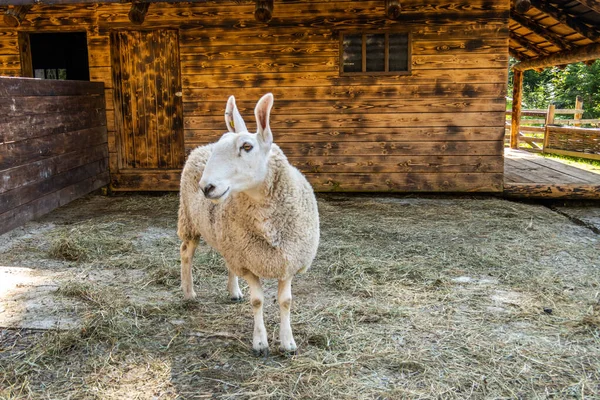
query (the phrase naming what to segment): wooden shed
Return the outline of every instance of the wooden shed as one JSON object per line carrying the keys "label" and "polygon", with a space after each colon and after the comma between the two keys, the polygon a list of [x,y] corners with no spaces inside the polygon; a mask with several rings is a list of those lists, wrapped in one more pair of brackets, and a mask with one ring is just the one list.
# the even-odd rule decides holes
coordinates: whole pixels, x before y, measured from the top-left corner
{"label": "wooden shed", "polygon": [[180,171],[187,153],[196,146],[216,140],[225,130],[223,114],[227,97],[234,94],[251,130],[254,104],[263,93],[273,92],[276,100],[271,122],[276,141],[294,164],[306,174],[316,191],[493,192],[502,191],[504,122],[509,50],[509,0],[433,0],[372,1],[324,0],[151,2],[127,3],[109,0],[101,3],[84,0],[2,0],[4,19],[0,24],[0,75],[101,81],[105,86],[111,188],[115,190],[177,190]]}

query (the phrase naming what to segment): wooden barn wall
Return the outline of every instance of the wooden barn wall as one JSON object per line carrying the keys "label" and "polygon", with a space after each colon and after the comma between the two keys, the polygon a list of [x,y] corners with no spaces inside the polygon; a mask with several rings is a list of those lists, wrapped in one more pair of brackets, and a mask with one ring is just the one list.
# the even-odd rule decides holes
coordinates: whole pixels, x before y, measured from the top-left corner
{"label": "wooden barn wall", "polygon": [[[87,30],[91,79],[105,83],[109,139],[110,163],[114,186],[135,189],[177,189],[179,170],[142,171],[138,174],[119,174],[118,166],[110,56],[110,30],[126,29],[178,28],[182,79],[185,146],[188,152],[196,146],[216,140],[225,130],[223,115],[227,97],[233,94],[249,128],[254,130],[253,107],[260,96],[269,91],[274,93],[275,104],[271,119],[275,140],[283,149],[292,163],[304,172],[317,191],[498,191],[502,190],[504,117],[508,58],[508,0],[434,0],[426,3],[421,0],[403,0],[400,21],[386,20],[382,1],[275,1],[273,19],[267,24],[255,22],[253,1],[152,4],[142,27],[133,26],[128,19],[129,3],[82,6],[34,6],[20,30]],[[408,76],[339,76],[339,32],[354,29],[382,30],[407,29],[412,32],[412,73]],[[19,69],[15,33],[0,28],[0,47],[5,54],[1,72],[14,73]]]}
{"label": "wooden barn wall", "polygon": [[0,177],[0,234],[8,231],[109,183],[106,120],[103,84],[87,82],[44,81],[18,78],[0,78]]}

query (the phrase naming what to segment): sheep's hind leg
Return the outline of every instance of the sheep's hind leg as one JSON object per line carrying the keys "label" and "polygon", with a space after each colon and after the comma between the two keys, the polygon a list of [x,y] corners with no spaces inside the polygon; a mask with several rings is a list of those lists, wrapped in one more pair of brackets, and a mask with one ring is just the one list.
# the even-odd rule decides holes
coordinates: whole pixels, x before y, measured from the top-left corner
{"label": "sheep's hind leg", "polygon": [[296,353],[297,347],[292,332],[290,320],[290,313],[292,301],[291,284],[292,278],[285,280],[280,280],[278,284],[278,300],[280,308],[280,351],[286,353]]}
{"label": "sheep's hind leg", "polygon": [[193,288],[192,265],[192,260],[196,249],[198,245],[198,240],[190,240],[182,242],[180,249],[181,263],[181,287],[183,291],[185,300],[190,300],[195,298],[196,294]]}
{"label": "sheep's hind leg", "polygon": [[269,353],[268,340],[263,318],[263,309],[264,297],[260,279],[250,271],[243,276],[248,283],[250,291],[250,301],[253,309],[254,321],[253,344],[253,350],[256,356],[264,355],[266,357]]}
{"label": "sheep's hind leg", "polygon": [[230,299],[235,302],[243,300],[243,295],[239,287],[238,278],[235,274],[228,270],[228,279],[227,288],[229,292],[230,296]]}

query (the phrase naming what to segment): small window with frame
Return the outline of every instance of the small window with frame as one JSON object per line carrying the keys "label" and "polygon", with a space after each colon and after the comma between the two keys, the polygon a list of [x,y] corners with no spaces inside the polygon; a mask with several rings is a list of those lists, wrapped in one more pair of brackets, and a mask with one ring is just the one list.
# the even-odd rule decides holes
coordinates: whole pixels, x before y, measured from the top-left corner
{"label": "small window with frame", "polygon": [[351,75],[406,75],[411,73],[411,36],[409,32],[349,32],[340,34],[340,75],[344,76]]}

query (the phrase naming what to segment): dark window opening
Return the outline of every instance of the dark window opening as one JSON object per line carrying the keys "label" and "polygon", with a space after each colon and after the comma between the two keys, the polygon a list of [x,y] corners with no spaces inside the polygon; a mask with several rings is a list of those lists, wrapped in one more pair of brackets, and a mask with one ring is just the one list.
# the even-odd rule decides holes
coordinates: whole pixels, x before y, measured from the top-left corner
{"label": "dark window opening", "polygon": [[410,73],[410,60],[411,50],[409,33],[349,33],[341,35],[340,62],[340,73],[343,75],[398,75]]}
{"label": "dark window opening", "polygon": [[89,74],[88,55],[86,33],[80,32],[75,33],[31,33],[30,37],[32,64],[34,77],[45,79],[74,80],[80,80],[89,81]]}

